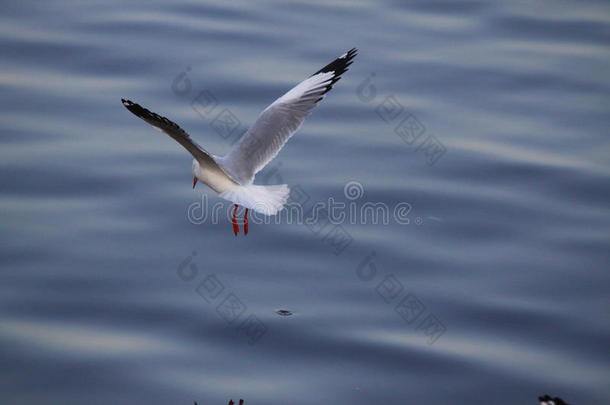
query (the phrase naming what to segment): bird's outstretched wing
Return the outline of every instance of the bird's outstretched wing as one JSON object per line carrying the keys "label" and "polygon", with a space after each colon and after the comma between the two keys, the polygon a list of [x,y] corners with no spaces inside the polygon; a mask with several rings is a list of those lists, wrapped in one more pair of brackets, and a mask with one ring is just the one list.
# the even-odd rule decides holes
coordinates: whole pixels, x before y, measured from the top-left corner
{"label": "bird's outstretched wing", "polygon": [[253,181],[255,174],[259,171],[276,156],[287,141],[299,128],[306,117],[316,105],[348,69],[353,59],[357,54],[357,50],[353,48],[300,83],[274,102],[263,111],[256,121],[227,155],[217,159],[222,167],[243,185],[249,184]]}
{"label": "bird's outstretched wing", "polygon": [[157,129],[168,135],[182,145],[188,151],[203,165],[208,166],[218,166],[212,156],[195,142],[188,133],[175,123],[165,117],[159,115],[129,100],[121,99],[124,106],[131,112]]}

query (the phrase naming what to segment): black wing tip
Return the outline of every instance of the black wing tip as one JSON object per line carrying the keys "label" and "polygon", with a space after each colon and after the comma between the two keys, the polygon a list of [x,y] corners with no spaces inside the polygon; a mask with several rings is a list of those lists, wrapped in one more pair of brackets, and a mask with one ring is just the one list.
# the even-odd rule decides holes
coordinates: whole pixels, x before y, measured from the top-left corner
{"label": "black wing tip", "polygon": [[349,69],[347,69],[353,62],[353,57],[357,56],[358,52],[357,48],[352,48],[318,71],[311,76],[313,76],[317,74],[330,72],[334,72],[335,76],[339,76]]}
{"label": "black wing tip", "polygon": [[353,62],[354,57],[357,56],[358,52],[357,48],[354,47],[340,56],[330,63],[312,75],[313,76],[322,73],[326,73],[333,72],[333,76],[322,94],[325,94],[332,89],[334,84],[341,79],[341,75],[348,71],[348,68]]}
{"label": "black wing tip", "polygon": [[133,102],[130,100],[121,98],[121,101],[124,106],[131,112],[135,115],[141,118],[145,118],[146,117],[155,114],[148,110],[138,104]]}
{"label": "black wing tip", "polygon": [[344,54],[346,58],[351,59],[358,55],[358,49],[354,47],[349,50],[349,51]]}
{"label": "black wing tip", "polygon": [[174,122],[165,117],[155,113],[130,100],[121,98],[122,104],[132,113],[138,117],[148,122],[152,125],[158,127],[158,124],[164,124],[175,129],[180,131],[184,131],[181,127]]}
{"label": "black wing tip", "polygon": [[124,106],[129,110],[134,113],[136,112],[134,110],[139,108],[143,110],[143,107],[142,107],[136,103],[135,103],[130,100],[121,98],[121,101]]}

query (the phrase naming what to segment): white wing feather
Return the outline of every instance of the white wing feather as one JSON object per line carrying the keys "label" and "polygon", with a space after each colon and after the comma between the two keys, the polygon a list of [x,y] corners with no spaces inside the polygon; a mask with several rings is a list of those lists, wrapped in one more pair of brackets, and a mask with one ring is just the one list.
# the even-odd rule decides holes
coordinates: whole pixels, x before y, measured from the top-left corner
{"label": "white wing feather", "polygon": [[290,137],[299,129],[305,118],[347,69],[356,53],[356,49],[352,49],[326,66],[279,98],[264,110],[256,121],[227,155],[216,159],[221,166],[226,171],[242,185],[251,184],[256,173],[266,166],[279,152]]}

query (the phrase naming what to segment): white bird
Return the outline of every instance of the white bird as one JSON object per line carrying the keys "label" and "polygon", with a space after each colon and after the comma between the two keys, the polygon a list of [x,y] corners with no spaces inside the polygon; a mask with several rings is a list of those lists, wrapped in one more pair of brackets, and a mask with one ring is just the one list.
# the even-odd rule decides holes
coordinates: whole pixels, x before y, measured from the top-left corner
{"label": "white bird", "polygon": [[232,219],[233,229],[236,236],[239,231],[236,216],[238,205],[245,207],[244,222],[244,234],[248,233],[248,209],[267,215],[275,215],[282,209],[288,198],[290,189],[286,184],[265,186],[252,184],[256,174],[262,169],[276,156],[287,141],[300,127],[304,119],[347,70],[357,52],[354,47],[300,83],[268,106],[227,155],[219,157],[208,152],[197,144],[183,129],[173,122],[129,100],[121,99],[122,103],[128,110],[154,127],[170,136],[193,155],[192,171],[194,188],[198,180],[206,184],[223,198],[234,203]]}

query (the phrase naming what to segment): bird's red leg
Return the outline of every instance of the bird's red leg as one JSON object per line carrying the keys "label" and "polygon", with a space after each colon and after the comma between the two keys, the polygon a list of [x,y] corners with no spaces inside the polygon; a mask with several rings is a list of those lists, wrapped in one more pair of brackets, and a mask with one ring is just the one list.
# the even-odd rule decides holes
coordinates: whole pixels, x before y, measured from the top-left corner
{"label": "bird's red leg", "polygon": [[239,232],[239,228],[236,217],[238,206],[237,204],[234,204],[233,208],[232,217],[232,224],[234,233],[236,236]]}
{"label": "bird's red leg", "polygon": [[244,222],[244,234],[247,235],[248,233],[248,208],[245,209]]}

